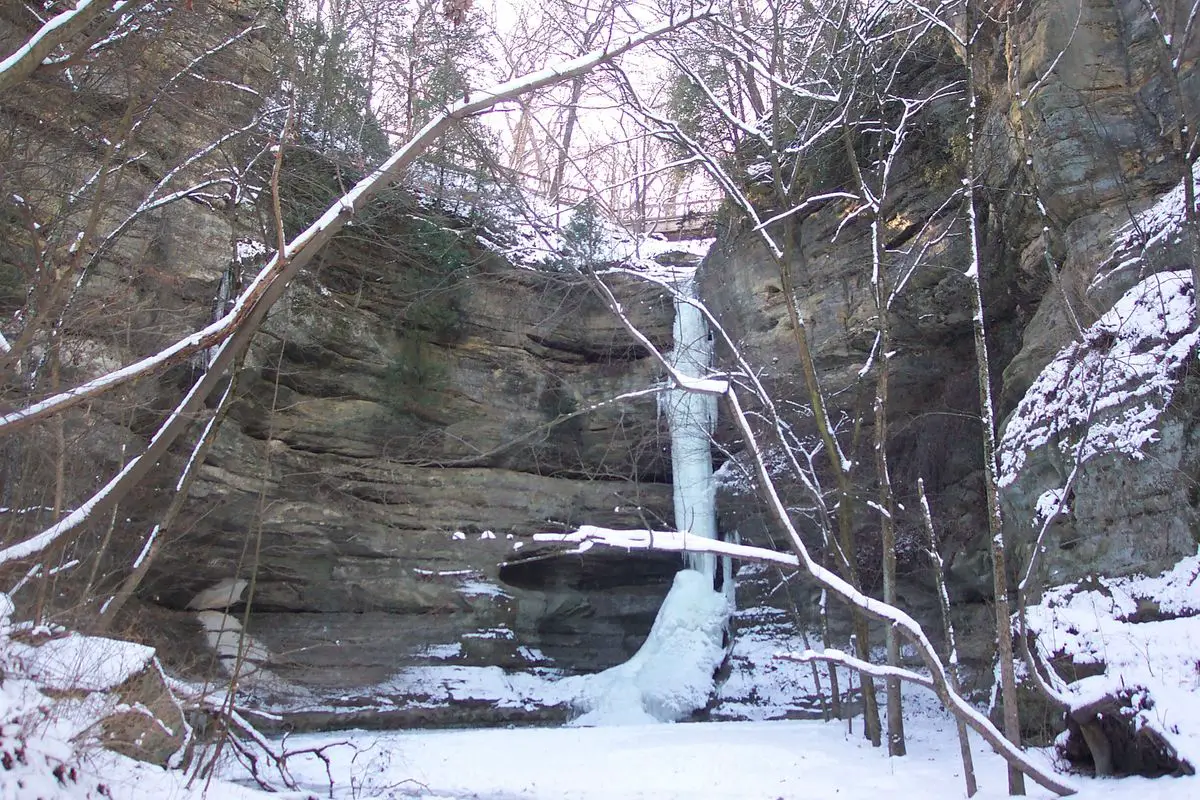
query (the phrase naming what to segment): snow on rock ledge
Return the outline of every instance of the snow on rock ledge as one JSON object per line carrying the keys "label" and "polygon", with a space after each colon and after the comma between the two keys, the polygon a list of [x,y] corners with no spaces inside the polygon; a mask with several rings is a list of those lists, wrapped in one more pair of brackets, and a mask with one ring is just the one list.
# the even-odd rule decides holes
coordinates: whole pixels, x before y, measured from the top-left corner
{"label": "snow on rock ledge", "polygon": [[1163,570],[1196,551],[1200,497],[1187,477],[1200,471],[1200,444],[1194,422],[1197,401],[1186,380],[1195,362],[1200,335],[1195,331],[1193,290],[1189,271],[1153,274],[1129,290],[1111,310],[1085,332],[1084,340],[1068,346],[1043,370],[1008,421],[1000,447],[1001,483],[1010,540],[1025,558],[1045,520],[1050,519],[1044,559],[1051,584],[1071,581],[1093,572],[1116,575]]}
{"label": "snow on rock ledge", "polygon": [[1116,452],[1141,461],[1144,446],[1158,439],[1157,421],[1171,399],[1185,362],[1192,358],[1198,339],[1193,323],[1194,305],[1190,273],[1179,271],[1153,275],[1136,285],[1107,313],[1086,331],[1085,340],[1066,347],[1043,371],[1020,404],[1007,427],[1001,447],[1001,485],[1010,485],[1016,478],[1030,451],[1050,443],[1066,458],[1078,465],[1097,455]]}
{"label": "snow on rock ledge", "polygon": [[76,798],[110,796],[88,773],[84,755],[95,765],[100,746],[115,754],[164,767],[178,767],[193,739],[184,712],[169,688],[153,649],[134,643],[95,636],[84,636],[54,626],[12,622],[14,607],[8,595],[0,594],[0,756],[5,768],[0,777],[0,797]]}

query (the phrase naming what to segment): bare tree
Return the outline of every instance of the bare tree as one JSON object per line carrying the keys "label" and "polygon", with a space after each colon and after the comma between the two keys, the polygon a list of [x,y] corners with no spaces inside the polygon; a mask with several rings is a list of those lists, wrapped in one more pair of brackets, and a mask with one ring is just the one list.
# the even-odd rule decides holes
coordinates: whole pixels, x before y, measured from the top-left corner
{"label": "bare tree", "polygon": [[[996,430],[983,285],[986,269],[980,227],[977,67],[982,38],[996,10],[970,3],[932,7],[910,2],[885,10],[839,4],[814,14],[810,5],[769,4],[758,28],[748,24],[745,10],[691,30],[689,37],[706,54],[717,53],[738,68],[712,69],[686,57],[687,49],[665,53],[705,115],[689,125],[640,99],[628,81],[630,100],[645,116],[648,128],[694,155],[745,217],[779,270],[783,298],[797,350],[824,473],[834,480],[833,503],[813,501],[825,545],[851,586],[862,590],[853,531],[860,478],[855,475],[854,444],[864,415],[840,428],[817,367],[808,327],[796,294],[802,220],[816,209],[834,202],[844,208],[842,229],[859,217],[871,225],[871,294],[876,313],[874,347],[858,378],[874,377],[875,483],[881,534],[885,599],[894,599],[895,504],[887,459],[888,362],[892,351],[888,312],[929,248],[953,235],[967,240],[968,260],[963,275],[971,299],[996,620],[1000,683],[1006,734],[1015,746],[1020,742],[1013,662],[1011,601],[997,489]],[[957,96],[966,108],[963,176],[905,254],[888,252],[885,245],[889,173],[915,119],[932,102]],[[913,48],[933,39],[952,42],[963,62],[963,80],[910,96],[898,88],[902,62]],[[832,176],[826,183],[806,184],[819,166],[829,170],[829,142],[836,142],[849,176]],[[889,708],[892,753],[902,751],[900,708]],[[879,731],[871,718],[871,671],[866,672],[863,686],[869,735]],[[889,679],[898,677],[898,641],[889,640]],[[1010,769],[1010,792],[1023,793],[1022,775]],[[803,48],[772,46],[784,31]],[[855,627],[860,646],[868,643],[864,619]],[[820,493],[820,476],[812,473],[803,482]],[[745,75],[753,75],[761,103],[755,98]],[[892,680],[888,697],[899,698]]]}
{"label": "bare tree", "polygon": [[1184,228],[1195,287],[1200,285],[1200,210],[1197,206],[1195,163],[1200,156],[1200,107],[1197,103],[1194,89],[1189,90],[1185,82],[1185,72],[1200,48],[1196,30],[1200,12],[1200,3],[1195,0],[1143,0],[1142,4],[1157,33],[1154,40],[1159,56],[1159,74],[1165,81],[1172,112],[1171,119],[1162,126],[1162,133],[1167,142],[1183,189],[1184,199]]}
{"label": "bare tree", "polygon": [[0,549],[0,564],[37,555],[77,530],[82,524],[112,509],[124,494],[137,484],[188,426],[208,395],[223,382],[223,375],[243,352],[274,302],[283,294],[287,284],[314,256],[319,249],[412,162],[415,157],[454,124],[522,94],[577,77],[642,44],[672,32],[709,14],[704,10],[655,25],[634,36],[623,38],[587,54],[462,98],[427,122],[420,132],[325,211],[314,223],[280,249],[215,322],[143,359],[4,414],[0,419],[0,436],[11,435],[99,396],[212,349],[204,371],[151,437],[144,450],[132,458],[98,490],[53,525]]}
{"label": "bare tree", "polygon": [[[733,148],[725,158],[706,147],[676,120],[655,110],[629,92],[658,134],[668,137],[697,158],[749,219],[779,271],[782,292],[825,464],[837,487],[836,514],[821,519],[836,520],[836,528],[822,529],[827,546],[852,584],[861,587],[853,528],[857,495],[851,475],[855,461],[846,451],[818,372],[806,322],[795,293],[799,212],[835,198],[851,199],[855,196],[842,190],[811,196],[797,167],[799,153],[814,150],[817,143],[841,130],[846,121],[852,82],[843,80],[854,67],[840,50],[850,37],[848,4],[832,5],[824,13],[810,14],[805,6],[782,2],[768,4],[753,28],[742,28],[750,18],[746,8],[738,9],[737,17],[695,32],[698,50],[718,53],[741,68],[701,71],[677,53],[665,54],[679,72],[681,79],[729,133],[725,138]],[[739,151],[757,155],[758,163],[753,168],[768,191],[771,206],[788,210],[769,219],[762,218],[742,187],[742,179],[730,170]],[[876,745],[882,743],[873,680],[864,675],[865,733]],[[869,653],[871,639],[865,618],[852,609],[859,652]],[[806,42],[797,52],[784,45],[785,38]],[[751,84],[727,79],[738,76],[754,76]],[[720,86],[711,84],[711,76],[725,77]],[[758,80],[766,84],[765,94],[757,91]],[[755,117],[742,117],[748,108]]]}
{"label": "bare tree", "polygon": [[[966,273],[973,312],[973,323],[985,476],[985,488],[991,549],[994,603],[997,634],[997,654],[1005,736],[1016,746],[1021,742],[1012,634],[1012,600],[1009,592],[1008,563],[999,498],[999,475],[996,445],[997,417],[992,395],[991,362],[988,350],[987,329],[982,285],[984,265],[982,260],[980,223],[978,218],[979,142],[980,109],[977,94],[977,61],[981,38],[988,10],[969,0],[965,5],[961,29],[955,29],[943,23],[943,29],[952,32],[961,50],[966,71],[967,121],[967,150],[963,181],[963,202],[966,208],[970,259]],[[1008,777],[1010,795],[1025,794],[1024,777],[1020,770],[1010,764]]]}
{"label": "bare tree", "polygon": [[[266,46],[271,21],[253,13],[213,17],[172,7],[145,8],[139,3],[78,4],[107,13],[73,33],[50,18],[33,38],[55,42],[25,80],[13,80],[0,94],[0,124],[6,129],[0,157],[8,194],[0,203],[21,222],[15,229],[6,221],[0,256],[0,307],[4,315],[0,367],[0,406],[7,411],[85,378],[134,340],[153,342],[178,333],[183,317],[164,313],[173,291],[194,292],[191,264],[170,264],[177,239],[176,220],[186,207],[207,224],[221,227],[253,193],[257,170],[268,150],[260,132],[279,113],[280,105],[265,96],[272,71]],[[6,507],[4,539],[10,543],[63,513],[78,500],[79,485],[100,470],[123,465],[133,440],[124,433],[154,400],[144,388],[130,388],[82,412],[63,414],[0,442],[1,505]],[[86,578],[68,583],[72,600],[94,589],[118,524],[114,508],[79,548],[60,548],[32,569],[45,576],[63,563],[91,563]],[[181,117],[208,106],[221,109],[216,119],[201,115],[208,137],[162,139]],[[226,79],[234,52],[246,58],[245,77],[262,90]],[[219,275],[233,258],[233,243],[224,251],[218,238],[212,272]],[[98,452],[93,443],[100,437],[113,442],[109,452]],[[158,64],[158,70],[137,70],[142,59]],[[45,596],[51,581],[43,580],[38,591]]]}

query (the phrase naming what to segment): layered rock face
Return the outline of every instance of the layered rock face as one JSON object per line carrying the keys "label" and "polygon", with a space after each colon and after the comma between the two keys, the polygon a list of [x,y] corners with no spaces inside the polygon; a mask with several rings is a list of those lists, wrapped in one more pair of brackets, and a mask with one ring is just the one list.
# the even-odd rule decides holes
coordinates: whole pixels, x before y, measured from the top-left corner
{"label": "layered rock face", "polygon": [[[193,553],[178,554],[182,564],[200,553],[213,565],[186,584],[168,579],[181,596],[235,571],[243,536],[262,520],[265,566],[256,591],[260,607],[292,611],[415,610],[455,606],[454,581],[439,588],[413,570],[478,569],[505,559],[514,544],[504,536],[572,526],[586,519],[629,523],[663,509],[663,458],[654,399],[555,421],[624,392],[646,388],[658,378],[649,355],[630,347],[615,321],[583,280],[495,265],[457,281],[457,320],[442,340],[411,336],[377,283],[371,299],[355,307],[355,295],[330,290],[322,278],[345,278],[365,263],[357,278],[373,284],[371,253],[352,251],[330,260],[313,280],[296,285],[275,312],[238,378],[238,400],[193,494],[200,522]],[[669,335],[669,306],[646,284],[624,279],[617,289],[659,340]],[[486,528],[497,536],[479,540]],[[261,512],[259,493],[269,498]]]}
{"label": "layered rock face", "polygon": [[[928,129],[896,164],[885,230],[889,247],[922,253],[925,260],[897,299],[891,323],[895,351],[890,360],[893,480],[903,501],[913,496],[917,476],[947,505],[947,537],[961,540],[977,529],[981,493],[976,452],[962,444],[976,435],[971,417],[976,406],[968,285],[960,273],[969,256],[966,242],[954,218],[942,204],[958,184],[949,143],[962,137],[961,119],[951,101],[936,103],[926,112]],[[834,199],[796,217],[788,262],[821,386],[830,400],[832,416],[850,456],[857,459],[864,492],[870,491],[871,433],[852,436],[850,431],[863,416],[870,422],[874,377],[862,372],[875,338],[875,312],[871,289],[871,231],[862,214],[856,222],[845,222],[851,206]],[[783,408],[790,424],[807,436],[816,436],[807,414],[787,411],[810,406],[797,339],[787,312],[780,267],[755,231],[736,226],[722,230],[700,273],[701,294],[733,342]],[[912,62],[904,83],[913,96],[927,96],[965,75],[950,53],[935,50]],[[729,492],[719,504],[723,528],[757,541],[771,534],[752,491],[746,504],[740,492]],[[861,523],[864,570],[878,573],[877,527],[865,515]],[[809,504],[798,486],[788,480],[782,487],[793,505]],[[908,257],[889,256],[896,277],[909,266]],[[1012,313],[1014,299],[1007,296],[993,314],[1001,318]],[[832,191],[836,186],[817,185],[820,191]]]}
{"label": "layered rock face", "polygon": [[[1005,28],[990,30],[977,72],[985,110],[981,122],[983,277],[994,375],[1003,371],[1003,383],[997,386],[1002,416],[1010,412],[1051,357],[1075,336],[1072,316],[1084,327],[1098,318],[1145,272],[1179,263],[1161,252],[1130,260],[1132,219],[1179,181],[1183,162],[1172,136],[1172,119],[1193,113],[1198,95],[1194,41],[1179,59],[1178,80],[1166,64],[1162,38],[1142,4],[1024,3]],[[960,275],[969,261],[960,221],[949,220],[941,201],[954,186],[952,143],[962,139],[961,115],[948,100],[925,110],[920,136],[914,135],[897,165],[885,214],[889,248],[917,249],[928,244],[923,263],[893,305],[890,426],[894,434],[889,450],[901,501],[911,501],[916,478],[924,478],[949,546],[956,589],[965,597],[987,595],[988,585],[977,409],[977,393],[967,285]],[[869,424],[873,385],[859,375],[873,341],[869,228],[866,220],[844,224],[847,208],[835,200],[804,215],[796,226],[791,267],[823,386],[848,426],[863,414]],[[743,353],[765,372],[778,397],[806,402],[807,396],[781,291],[780,270],[751,231],[726,230],[703,268],[703,295]],[[920,64],[908,80],[914,97],[966,77],[956,59]],[[736,501],[725,505],[728,527],[756,528]],[[909,266],[903,258],[892,256],[895,277]],[[870,445],[869,431],[858,438]]]}
{"label": "layered rock face", "polygon": [[[584,413],[589,406],[656,383],[658,363],[631,340],[582,277],[515,269],[480,251],[454,280],[453,322],[435,333],[405,326],[411,302],[399,294],[405,271],[430,268],[418,254],[408,263],[387,263],[372,249],[334,244],[319,271],[296,284],[271,317],[238,378],[238,398],[191,495],[186,537],[157,563],[146,587],[158,603],[182,609],[197,592],[223,578],[256,572],[252,632],[272,654],[272,670],[298,683],[338,689],[381,681],[408,664],[446,661],[426,654],[452,652],[453,665],[594,670],[624,660],[644,637],[678,560],[664,567],[625,558],[584,564],[579,558],[532,560],[501,573],[501,563],[524,557],[531,534],[590,523],[631,527],[670,515],[669,467],[654,397]],[[629,277],[614,276],[607,281],[658,347],[669,343],[672,304],[657,288]],[[246,548],[256,553],[257,569],[251,570]]]}
{"label": "layered rock face", "polygon": [[[75,63],[46,65],[0,96],[0,114],[6,133],[0,156],[5,181],[0,230],[0,310],[10,351],[0,356],[0,401],[6,410],[95,377],[153,353],[211,321],[217,286],[235,258],[235,240],[244,233],[234,210],[238,171],[250,167],[263,146],[259,125],[275,86],[275,56],[281,22],[273,5],[251,2],[213,2],[204,11],[158,6],[133,19],[117,17],[111,27],[85,31],[94,47]],[[0,442],[0,505],[9,513],[4,520],[7,542],[33,535],[79,504],[140,449],[188,380],[189,366],[180,365],[150,379],[128,384],[50,422],[7,435]],[[140,549],[142,509],[159,493],[153,480],[107,521],[96,519],[51,559],[93,563],[92,573],[70,581],[60,590],[69,608],[106,573],[110,556],[129,563],[138,551],[105,547],[114,542]],[[13,48],[36,30],[36,16],[20,5],[6,7],[0,18],[0,39]],[[171,479],[155,473],[159,485]]]}
{"label": "layered rock face", "polygon": [[[647,631],[679,560],[528,558],[530,534],[589,523],[625,526],[670,525],[669,455],[655,397],[602,405],[623,392],[648,390],[660,378],[655,360],[632,340],[582,276],[515,268],[481,246],[467,222],[398,190],[327,249],[272,313],[236,375],[235,400],[184,506],[120,626],[152,640],[175,668],[207,670],[215,650],[227,657],[241,626],[222,611],[254,597],[248,632],[264,689],[334,696],[350,688],[375,685],[411,665],[595,671],[627,658]],[[98,218],[82,258],[86,274],[68,303],[58,381],[79,382],[144,356],[210,321],[230,275],[253,275],[255,213],[245,195],[270,177],[266,138],[283,116],[256,118],[271,108],[279,19],[271,6],[243,1],[152,14],[84,71],[46,71],[5,96],[0,109],[13,132],[3,163],[32,165],[5,177],[4,313],[19,307],[35,274],[28,252],[39,245],[68,262],[75,230]],[[68,415],[59,445],[52,424],[4,441],[1,487],[10,540],[30,535],[94,491],[97,482],[139,451],[201,366],[183,363]],[[81,557],[89,572],[63,591],[63,604],[100,603],[126,573],[169,502],[190,446],[182,442],[113,518],[97,519],[62,558]],[[669,350],[672,307],[659,287],[616,274],[605,279],[653,344]],[[121,160],[103,146],[124,135],[133,158],[97,187],[97,169]],[[4,405],[22,403],[24,387],[52,389],[49,367],[26,384],[4,384]],[[29,20],[3,14],[0,35],[13,44],[29,34]],[[91,175],[94,192],[63,213],[62,193]],[[438,691],[427,686],[392,687],[396,701]],[[60,246],[36,239],[50,230],[66,232]],[[45,351],[17,364],[26,379]]]}
{"label": "layered rock face", "polygon": [[[1052,2],[1030,5],[1003,43],[1009,82],[995,87],[996,105],[984,129],[997,148],[995,160],[1009,163],[1010,172],[992,172],[1036,195],[1046,207],[1052,260],[1059,267],[1064,291],[1043,292],[1022,335],[1022,348],[1005,370],[1005,394],[1011,408],[1058,349],[1074,338],[1064,303],[1069,300],[1083,326],[1092,322],[1137,281],[1147,265],[1127,262],[1116,277],[1110,260],[1134,217],[1180,181],[1185,164],[1176,128],[1179,118],[1193,118],[1200,95],[1200,77],[1195,69],[1198,45],[1190,38],[1180,39],[1188,49],[1180,54],[1164,45],[1164,32],[1151,16],[1145,3],[1087,3],[1072,7]],[[1031,217],[1010,249],[1019,256],[1021,282],[1044,287],[1048,279],[1046,259]],[[1093,284],[1096,275],[1108,275],[1103,286]],[[1017,231],[1008,225],[1004,230],[1010,238]],[[1157,263],[1153,268],[1168,268],[1171,264]]]}
{"label": "layered rock face", "polygon": [[[1041,579],[1053,584],[1094,574],[1121,575],[1160,572],[1195,550],[1199,529],[1191,477],[1200,463],[1194,440],[1193,348],[1181,334],[1192,326],[1179,317],[1169,322],[1164,297],[1178,290],[1191,297],[1190,281],[1159,296],[1157,279],[1131,293],[1135,285],[1153,275],[1193,264],[1183,212],[1186,159],[1181,146],[1180,120],[1193,127],[1200,104],[1200,75],[1195,68],[1200,44],[1177,34],[1169,8],[1154,19],[1145,3],[1085,4],[1076,11],[1078,27],[1068,25],[1071,12],[1033,9],[1014,33],[1009,49],[1010,86],[1027,87],[1020,98],[1008,97],[1008,125],[1015,128],[1028,159],[1024,180],[1043,200],[1062,287],[1049,287],[1022,333],[1021,347],[1004,372],[1004,393],[1010,405],[1025,396],[1025,404],[1007,424],[1005,446],[1016,450],[1038,392],[1027,394],[1036,379],[1043,388],[1052,382],[1064,357],[1095,366],[1105,381],[1086,380],[1086,422],[1059,412],[1054,434],[1034,450],[1003,493],[1009,540],[1026,556],[1045,520],[1046,492],[1064,488],[1076,463],[1080,465],[1053,529]],[[1148,434],[1135,450],[1111,445],[1103,430],[1123,427],[1152,411]],[[1033,276],[1047,272],[1036,237],[1020,250],[1020,275]],[[1139,359],[1152,355],[1163,373],[1138,374]],[[1118,342],[1137,341],[1130,356],[1123,357]],[[1145,321],[1138,302],[1156,309]],[[1149,401],[1144,391],[1165,393]]]}
{"label": "layered rock face", "polygon": [[[1050,360],[1146,275],[1189,263],[1179,198],[1170,233],[1162,223],[1164,193],[1179,185],[1184,165],[1176,131],[1179,116],[1194,120],[1199,96],[1195,41],[1168,57],[1162,34],[1144,3],[1047,2],[1019,4],[1006,25],[988,31],[976,74],[982,106],[980,129],[982,267],[992,369],[1001,417],[1009,416]],[[961,105],[947,102],[930,107],[897,164],[885,216],[888,248],[925,249],[925,261],[893,305],[889,457],[899,501],[912,510],[916,478],[924,478],[943,545],[956,609],[969,632],[988,628],[976,604],[991,594],[970,302],[961,275],[969,261],[963,229],[938,203],[954,189],[955,143],[963,140]],[[1138,456],[1117,452],[1095,459],[1082,469],[1064,511],[1053,524],[1041,580],[1069,581],[1099,570],[1111,573],[1162,569],[1194,551],[1196,538],[1194,408],[1189,366],[1171,373],[1178,386]],[[846,438],[862,418],[859,485],[864,498],[873,497],[870,423],[873,379],[860,376],[874,337],[868,220],[845,222],[847,207],[835,200],[797,217],[790,265],[820,376]],[[762,372],[780,407],[809,401],[782,293],[780,271],[751,230],[724,229],[702,270],[702,293],[744,356]],[[1004,488],[1006,536],[1023,564],[1039,528],[1038,501],[1064,485],[1072,467],[1062,455],[1071,438],[1066,428],[1030,456]],[[902,601],[933,631],[941,628],[912,511],[900,514]],[[720,503],[723,527],[761,543],[771,539],[771,525],[734,481]],[[878,568],[877,525],[865,507],[859,517],[860,565],[870,586]],[[923,65],[908,81],[926,89],[966,78],[958,58]],[[986,677],[991,659],[989,635],[962,644],[964,658]],[[1139,409],[1136,396],[1096,422]],[[892,255],[893,277],[908,266],[902,257]],[[793,424],[811,435],[812,425],[799,415]],[[807,500],[785,484],[797,506]]]}
{"label": "layered rock face", "polygon": [[[530,534],[588,524],[633,527],[671,525],[668,443],[655,399],[587,407],[655,384],[661,372],[579,276],[515,269],[476,242],[467,221],[396,192],[368,237],[351,227],[277,305],[238,373],[231,412],[128,618],[182,668],[221,649],[225,601],[200,602],[207,589],[233,587],[235,611],[255,575],[249,631],[264,693],[377,710],[381,696],[394,705],[390,723],[478,723],[564,716],[556,699],[533,690],[515,705],[463,700],[463,669],[538,673],[600,669],[628,657],[644,635],[679,562],[617,555],[531,556]],[[1020,5],[1007,28],[988,32],[980,79],[985,299],[1002,413],[1012,412],[1056,353],[1149,273],[1176,267],[1188,257],[1184,246],[1146,215],[1183,173],[1171,120],[1193,116],[1198,94],[1193,51],[1169,58],[1143,3],[1048,0]],[[984,601],[990,592],[973,351],[962,218],[942,205],[958,186],[963,109],[949,96],[923,110],[922,127],[897,163],[887,216],[888,247],[920,250],[924,261],[894,305],[890,456],[899,498],[911,509],[917,477],[929,488],[957,600]],[[80,298],[96,313],[65,329],[64,380],[84,379],[153,351],[206,322],[247,220],[221,199],[201,195],[148,211],[95,263]],[[1190,369],[1181,369],[1140,462],[1119,451],[1094,460],[1074,486],[1074,501],[1053,527],[1051,578],[1166,564],[1194,545],[1200,453]],[[845,223],[846,206],[832,201],[797,219],[791,267],[821,376],[844,431],[870,412],[871,379],[858,376],[874,338],[866,219]],[[224,133],[249,126],[265,100],[237,88],[271,85],[270,25],[230,43],[141,132],[146,151],[96,207],[110,226],[139,206],[174,165]],[[777,267],[751,231],[726,224],[699,277],[702,297],[781,403],[807,401]],[[76,183],[102,163],[104,122],[133,98],[118,82],[99,79],[83,93],[57,78],[4,100],[3,113],[44,164],[58,160]],[[68,417],[67,506],[139,447],[194,375],[187,364]],[[1009,540],[1028,549],[1040,504],[1066,480],[1061,437],[1031,448],[1004,490]],[[111,560],[125,568],[160,514],[187,453],[182,447],[112,521]],[[605,279],[655,346],[669,349],[672,305],[660,290],[628,276]],[[28,242],[24,215],[41,224],[59,187],[39,172],[5,220],[4,265]],[[260,8],[215,2],[209,25],[190,32],[175,69],[244,29]],[[936,620],[912,514],[899,518],[906,553],[901,600],[924,621]],[[730,492],[722,499],[722,527],[760,545],[772,535],[751,496]],[[965,79],[948,44],[905,77],[915,96]],[[955,611],[977,638],[962,648],[983,674],[990,671],[985,604],[964,602]],[[4,447],[7,474],[55,450],[48,426]],[[10,506],[53,508],[53,479],[26,482]],[[874,522],[865,507],[857,525],[868,584],[878,563]],[[746,581],[745,605],[779,604],[776,575]],[[41,134],[21,114],[50,97],[66,116],[46,115]],[[793,585],[796,619],[788,630],[807,625],[816,598]],[[869,425],[854,455],[869,467]],[[100,521],[80,548],[109,540]],[[1099,353],[1112,343],[1095,332],[1084,349]],[[21,292],[0,297],[10,312]],[[140,65],[136,46],[122,57]]]}

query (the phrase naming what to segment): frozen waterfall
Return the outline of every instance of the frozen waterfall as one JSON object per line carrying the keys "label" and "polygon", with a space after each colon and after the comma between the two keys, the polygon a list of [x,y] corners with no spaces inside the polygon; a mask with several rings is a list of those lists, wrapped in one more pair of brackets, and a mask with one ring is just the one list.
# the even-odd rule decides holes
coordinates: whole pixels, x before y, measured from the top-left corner
{"label": "frozen waterfall", "polygon": [[[573,723],[581,726],[681,720],[705,705],[715,688],[714,674],[725,658],[725,632],[731,610],[732,580],[726,575],[725,594],[714,590],[715,556],[708,554],[688,554],[687,568],[678,573],[646,640],[637,653],[626,662],[597,674],[568,678],[562,683],[579,715]],[[716,423],[717,405],[715,396],[677,388],[668,391],[661,402],[671,431],[675,528],[710,538],[717,538],[715,495],[710,439]],[[688,300],[694,299],[694,280],[691,274],[676,283],[674,346],[668,358],[673,368],[686,377],[706,378],[713,356],[713,347],[705,314]]]}
{"label": "frozen waterfall", "polygon": [[[713,395],[673,388],[664,398],[671,439],[675,525],[678,530],[713,539],[717,538],[714,484],[710,441],[717,419],[717,398]],[[698,306],[687,301],[695,298],[695,278],[690,275],[677,283],[673,331],[674,345],[669,357],[670,364],[684,376],[698,378],[706,377],[713,360],[713,343],[706,317]],[[688,567],[708,576],[711,581],[715,574],[715,556],[708,554],[688,554]]]}

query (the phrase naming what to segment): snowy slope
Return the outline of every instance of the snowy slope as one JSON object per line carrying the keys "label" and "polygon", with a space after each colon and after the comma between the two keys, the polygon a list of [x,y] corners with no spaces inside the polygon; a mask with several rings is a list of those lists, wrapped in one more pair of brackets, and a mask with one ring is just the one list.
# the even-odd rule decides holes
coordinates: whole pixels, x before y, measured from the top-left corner
{"label": "snowy slope", "polygon": [[1084,341],[1068,345],[1044,369],[1019,404],[1007,426],[1000,446],[1001,486],[1010,485],[1025,464],[1028,452],[1052,442],[1072,467],[1099,455],[1117,451],[1137,461],[1144,457],[1143,446],[1158,439],[1157,421],[1175,393],[1186,364],[1194,360],[1200,337],[1194,326],[1194,300],[1189,270],[1152,274],[1126,293],[1117,304],[1086,331]]}
{"label": "snowy slope", "polygon": [[1045,655],[1068,654],[1073,664],[1100,672],[1062,688],[1075,709],[1107,696],[1133,695],[1133,707],[1127,712],[1137,728],[1151,728],[1165,739],[1179,755],[1195,766],[1200,764],[1200,722],[1193,710],[1200,706],[1200,556],[1186,559],[1162,575],[1109,578],[1100,576],[1084,584],[1059,587],[1045,593],[1041,602],[1028,610],[1028,623]]}

